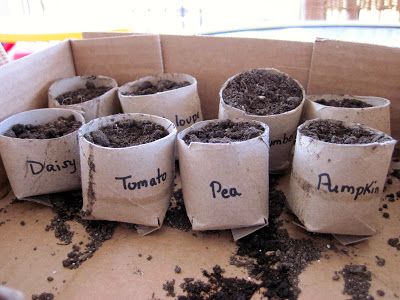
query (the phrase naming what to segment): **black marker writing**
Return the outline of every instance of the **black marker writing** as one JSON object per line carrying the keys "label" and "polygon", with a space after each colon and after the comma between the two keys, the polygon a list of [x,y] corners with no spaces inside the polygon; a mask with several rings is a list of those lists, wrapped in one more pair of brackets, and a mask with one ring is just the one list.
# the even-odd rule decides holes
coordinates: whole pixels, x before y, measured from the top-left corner
{"label": "black marker writing", "polygon": [[47,165],[44,161],[43,163],[36,161],[28,160],[27,163],[33,175],[37,175],[43,172],[43,171],[50,172],[58,172],[71,167],[70,175],[76,172],[77,171],[75,159],[71,160],[67,160],[63,161],[60,165],[57,160],[53,163],[47,163]]}
{"label": "black marker writing", "polygon": [[270,141],[270,146],[279,145],[290,143],[294,141],[294,135],[292,134],[288,136],[284,133],[283,137],[279,139],[273,140]]}
{"label": "black marker writing", "polygon": [[175,123],[177,127],[181,127],[192,124],[196,123],[196,121],[200,119],[200,115],[198,111],[197,113],[193,114],[193,115],[183,119],[180,119],[178,115],[175,115]]}
{"label": "black marker writing", "polygon": [[121,180],[122,184],[124,190],[133,190],[156,186],[157,185],[161,184],[162,182],[166,181],[167,177],[167,173],[165,172],[161,173],[160,169],[158,167],[157,171],[157,175],[156,176],[149,179],[142,179],[130,181],[127,181],[133,177],[130,175],[125,176],[121,177],[115,177],[116,181]]}
{"label": "black marker writing", "polygon": [[216,181],[212,181],[210,184],[211,189],[213,198],[215,199],[217,196],[217,194],[219,194],[224,198],[226,199],[232,197],[241,196],[242,194],[235,188],[223,188],[220,182]]}
{"label": "black marker writing", "polygon": [[359,196],[369,194],[379,194],[379,187],[375,186],[378,181],[373,181],[362,186],[357,187],[350,185],[344,185],[340,186],[336,185],[333,185],[329,174],[327,173],[322,173],[318,175],[318,180],[317,189],[319,190],[325,187],[325,190],[331,193],[348,193],[354,196],[355,201]]}

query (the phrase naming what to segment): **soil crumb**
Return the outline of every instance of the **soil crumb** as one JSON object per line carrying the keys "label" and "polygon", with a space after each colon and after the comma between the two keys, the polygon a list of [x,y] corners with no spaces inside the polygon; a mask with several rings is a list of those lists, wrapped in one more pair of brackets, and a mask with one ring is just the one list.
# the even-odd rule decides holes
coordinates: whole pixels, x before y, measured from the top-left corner
{"label": "soil crumb", "polygon": [[220,120],[222,121],[214,122],[210,123],[203,127],[199,129],[190,131],[182,138],[188,146],[191,142],[213,143],[223,143],[238,142],[248,140],[262,135],[265,130],[260,124],[249,122],[234,122],[230,120]]}
{"label": "soil crumb", "polygon": [[324,99],[319,99],[314,102],[324,105],[329,106],[348,108],[361,108],[372,107],[374,106],[358,99],[344,98],[345,99],[337,100],[332,99],[328,100]]}
{"label": "soil crumb", "polygon": [[116,148],[120,148],[134,146],[153,142],[166,136],[170,133],[162,126],[152,122],[148,121],[122,120],[124,121],[119,121],[111,125],[103,127],[98,130],[85,134],[85,138],[92,143],[105,147]]}
{"label": "soil crumb", "polygon": [[178,229],[184,231],[190,231],[192,227],[189,219],[187,215],[182,192],[182,188],[173,193],[169,207],[166,214],[165,221],[164,221],[167,226]]}
{"label": "soil crumb", "polygon": [[[96,251],[100,248],[105,241],[111,239],[117,223],[105,221],[97,221],[83,220],[81,214],[82,200],[82,196],[81,192],[65,192],[51,195],[50,201],[55,215],[45,229],[47,231],[53,230],[56,238],[62,242],[61,245],[66,245],[71,244],[74,233],[67,222],[77,222],[83,226],[88,236],[88,241],[84,246],[74,245],[72,246],[72,250],[67,254],[67,258],[62,261],[63,267],[70,269],[76,269],[85,261],[93,256]],[[78,244],[84,244],[82,241]]]}
{"label": "soil crumb", "polygon": [[32,300],[51,300],[55,299],[54,295],[51,293],[43,292],[45,293],[42,293],[38,295],[32,295]]}
{"label": "soil crumb", "polygon": [[365,265],[355,265],[349,264],[351,265],[345,265],[343,269],[340,272],[344,279],[344,288],[343,293],[352,297],[351,300],[363,300],[368,299],[369,295],[369,291],[371,284],[371,280],[372,276],[370,272]]}
{"label": "soil crumb", "polygon": [[166,281],[163,285],[163,291],[164,289],[167,293],[166,296],[171,297],[175,297],[175,280],[173,279],[169,281]]}
{"label": "soil crumb", "polygon": [[326,142],[330,143],[341,144],[364,144],[378,142],[378,143],[388,141],[391,139],[384,134],[378,133],[373,132],[365,129],[360,126],[353,126],[351,127],[345,126],[343,122],[335,120],[313,120],[304,126],[300,131],[303,134],[312,138]]}
{"label": "soil crumb", "polygon": [[386,263],[385,259],[378,256],[375,256],[376,260],[376,264],[381,267],[383,267],[385,264]]}
{"label": "soil crumb", "polygon": [[127,96],[148,95],[172,90],[191,85],[188,81],[177,82],[169,80],[159,80],[159,81],[153,84],[152,82],[148,81],[144,81],[136,85],[132,86],[132,87],[131,91],[123,93],[122,94]]}
{"label": "soil crumb", "polygon": [[266,70],[254,69],[240,74],[231,80],[223,91],[222,96],[225,103],[229,105],[244,111],[249,114],[262,115],[269,115],[280,114],[294,109],[300,105],[303,96],[301,87],[291,78],[285,75],[273,73]]}
{"label": "soil crumb", "polygon": [[64,105],[69,105],[81,103],[89,101],[102,95],[108,91],[112,89],[112,87],[100,86],[96,87],[94,83],[90,81],[86,81],[86,88],[77,89],[77,90],[64,93],[56,97],[55,99],[59,104]]}
{"label": "soil crumb", "polygon": [[75,131],[80,127],[82,123],[74,119],[76,118],[72,115],[68,117],[60,117],[53,121],[42,125],[22,124],[17,124],[13,126],[7,131],[3,135],[8,137],[24,139],[47,139],[58,138],[71,133]]}

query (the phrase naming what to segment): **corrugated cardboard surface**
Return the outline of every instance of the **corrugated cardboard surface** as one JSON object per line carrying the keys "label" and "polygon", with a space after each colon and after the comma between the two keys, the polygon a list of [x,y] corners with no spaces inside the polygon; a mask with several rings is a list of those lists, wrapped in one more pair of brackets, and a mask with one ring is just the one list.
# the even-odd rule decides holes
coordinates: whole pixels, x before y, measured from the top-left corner
{"label": "corrugated cardboard surface", "polygon": [[391,111],[392,135],[398,139],[400,136],[400,48],[393,48],[381,46],[326,40],[316,40],[314,46],[307,92],[310,94],[320,94],[324,93],[341,94],[350,94],[368,96],[377,96],[386,98],[392,101]]}
{"label": "corrugated cardboard surface", "polygon": [[[124,225],[119,225],[111,240],[105,242],[92,258],[82,264],[78,269],[72,270],[63,268],[62,261],[71,249],[71,245],[66,246],[60,245],[53,232],[44,230],[53,215],[50,208],[30,202],[22,202],[9,205],[6,214],[0,213],[0,221],[11,219],[0,227],[1,246],[0,251],[0,283],[6,281],[8,286],[22,290],[30,299],[31,293],[52,292],[59,299],[169,299],[161,287],[166,280],[176,279],[175,289],[178,295],[183,294],[179,286],[185,276],[205,280],[201,275],[202,268],[209,270],[217,263],[226,270],[226,276],[236,276],[247,279],[248,276],[244,268],[238,268],[229,264],[229,258],[237,250],[229,231],[224,231],[205,234],[179,231],[165,226],[160,230],[144,237],[139,236],[134,229],[130,229]],[[377,300],[376,289],[383,289],[386,294],[385,299],[396,299],[394,295],[400,295],[399,279],[400,273],[398,261],[400,252],[386,243],[389,237],[398,237],[400,222],[400,206],[398,201],[389,204],[390,219],[379,217],[379,233],[367,241],[351,246],[344,247],[324,236],[317,237],[332,248],[336,247],[347,250],[348,254],[338,251],[326,251],[329,257],[313,263],[300,275],[301,300],[318,299],[350,299],[342,293],[344,284],[343,279],[332,281],[333,271],[340,271],[346,263],[365,264],[373,274],[370,292]],[[285,226],[293,237],[298,238],[306,237],[302,229],[290,223],[294,218],[284,213]],[[85,234],[80,225],[70,222],[75,233],[73,242],[86,241]],[[384,267],[377,266],[375,254],[387,261]],[[400,181],[395,180],[388,192],[399,190]],[[287,190],[288,177],[281,180],[281,189]],[[174,269],[177,264],[182,268],[182,274],[175,274]],[[0,207],[7,205],[7,199],[1,199]],[[55,280],[48,283],[47,276],[52,276]],[[261,295],[256,295],[251,299],[261,299]],[[26,222],[25,226],[19,225],[22,220]],[[150,254],[152,259],[146,260]]]}
{"label": "corrugated cardboard surface", "polygon": [[[350,93],[383,96],[393,101],[392,126],[395,136],[399,137],[400,132],[399,49],[331,41],[308,43],[231,38],[160,36],[128,36],[67,42],[0,68],[0,120],[19,111],[46,106],[47,89],[51,82],[62,77],[85,74],[100,74],[114,77],[120,84],[145,75],[163,72],[182,72],[194,75],[199,80],[199,92],[206,119],[217,116],[219,88],[228,77],[240,71],[254,67],[272,67],[280,69],[298,79],[312,93]],[[184,277],[201,277],[201,268],[209,269],[217,263],[227,269],[227,275],[248,276],[243,270],[229,265],[229,257],[236,249],[229,232],[194,235],[165,227],[147,237],[141,237],[133,230],[121,225],[112,238],[89,260],[76,270],[63,269],[61,262],[69,251],[71,247],[58,245],[53,233],[43,230],[53,216],[49,208],[31,203],[15,203],[0,215],[0,221],[7,221],[0,228],[0,283],[5,280],[9,286],[23,290],[29,298],[31,294],[47,291],[55,293],[58,299],[151,299],[153,291],[156,297],[165,299],[165,292],[161,289],[165,280],[175,278],[177,290]],[[330,259],[322,259],[309,267],[301,276],[300,286],[302,290],[301,299],[347,299],[342,293],[343,280],[336,282],[331,279],[333,273],[349,263],[366,263],[373,274],[371,293],[377,298],[375,292],[379,288],[386,292],[385,299],[393,299],[395,293],[400,296],[398,259],[399,251],[387,245],[388,237],[399,237],[400,219],[399,201],[389,204],[390,219],[379,218],[380,226],[379,233],[366,242],[348,247],[350,255],[330,252]],[[74,243],[84,239],[85,233],[79,226],[73,224]],[[299,228],[287,224],[293,236],[305,236]],[[387,264],[383,267],[376,266],[375,255],[385,258]],[[390,191],[399,190],[400,184],[395,178]],[[173,272],[175,265],[181,265],[183,272],[178,275]],[[0,207],[4,207],[9,199],[0,199]],[[49,276],[55,277],[51,284],[45,279]],[[152,255],[153,259],[148,262],[147,255]],[[25,226],[19,225],[22,220],[26,222]]]}

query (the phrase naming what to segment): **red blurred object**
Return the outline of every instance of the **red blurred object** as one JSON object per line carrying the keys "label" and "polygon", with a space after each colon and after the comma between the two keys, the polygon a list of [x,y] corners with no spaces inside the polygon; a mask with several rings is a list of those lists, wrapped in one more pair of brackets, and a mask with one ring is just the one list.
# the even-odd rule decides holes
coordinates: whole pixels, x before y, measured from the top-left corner
{"label": "red blurred object", "polygon": [[15,54],[14,52],[13,59],[15,60],[19,59],[32,53],[33,52],[16,52]]}
{"label": "red blurred object", "polygon": [[3,46],[7,53],[8,52],[15,46],[15,43],[3,43]]}

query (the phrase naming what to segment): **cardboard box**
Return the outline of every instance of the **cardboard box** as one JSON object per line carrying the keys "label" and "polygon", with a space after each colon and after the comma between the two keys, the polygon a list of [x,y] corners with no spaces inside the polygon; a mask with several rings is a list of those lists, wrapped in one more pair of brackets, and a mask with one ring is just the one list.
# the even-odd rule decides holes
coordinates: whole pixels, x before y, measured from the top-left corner
{"label": "cardboard box", "polygon": [[[392,135],[399,140],[400,134],[400,48],[393,48],[327,40],[318,40],[314,43],[295,42],[254,39],[193,36],[126,35],[122,36],[63,42],[53,47],[0,67],[0,82],[1,120],[15,113],[47,106],[47,90],[51,83],[60,78],[78,75],[101,74],[115,78],[120,85],[146,75],[164,72],[177,72],[190,74],[197,78],[204,119],[217,118],[219,100],[218,91],[227,78],[246,69],[260,67],[272,67],[287,73],[302,83],[309,94],[348,94],[380,96],[391,100]],[[229,257],[236,249],[229,232],[195,237],[191,234],[165,227],[149,236],[143,237],[126,227],[119,226],[111,241],[105,242],[102,248],[77,270],[64,269],[61,263],[71,247],[58,245],[53,233],[43,231],[53,215],[50,209],[30,202],[12,204],[1,218],[10,220],[0,227],[0,283],[5,280],[8,286],[22,290],[29,299],[32,293],[53,292],[57,299],[145,299],[166,298],[161,286],[165,281],[174,278],[177,282],[175,288],[181,294],[179,286],[184,277],[201,278],[201,269],[209,269],[217,263],[227,270],[226,276],[248,277],[244,269],[229,265]],[[400,294],[397,250],[386,245],[389,237],[398,237],[400,225],[400,206],[393,202],[390,206],[390,219],[380,218],[379,233],[368,241],[348,248],[350,253],[355,252],[357,256],[331,252],[329,260],[324,258],[310,266],[300,277],[301,299],[345,299],[349,297],[342,294],[344,280],[334,281],[330,277],[348,263],[366,263],[374,275],[370,293],[376,297],[376,289],[383,289],[386,294],[385,299],[391,299]],[[7,192],[7,180],[2,167],[0,173],[0,191]],[[305,236],[301,229],[289,224],[291,234],[298,237]],[[377,267],[375,254],[386,259],[386,267]],[[389,188],[388,193],[399,190],[400,182],[393,178],[394,183]],[[0,201],[0,207],[5,207],[12,198],[12,193]],[[84,234],[79,226],[73,225],[77,236],[74,241]],[[175,265],[182,266],[182,274],[174,274]],[[282,177],[282,189],[287,188],[287,177]],[[46,279],[49,275],[56,279],[50,283]],[[150,261],[145,259],[149,254],[154,258]],[[19,225],[22,220],[26,222],[25,226]]]}

